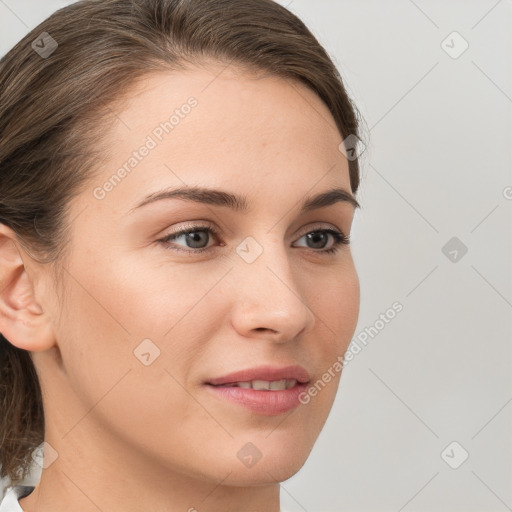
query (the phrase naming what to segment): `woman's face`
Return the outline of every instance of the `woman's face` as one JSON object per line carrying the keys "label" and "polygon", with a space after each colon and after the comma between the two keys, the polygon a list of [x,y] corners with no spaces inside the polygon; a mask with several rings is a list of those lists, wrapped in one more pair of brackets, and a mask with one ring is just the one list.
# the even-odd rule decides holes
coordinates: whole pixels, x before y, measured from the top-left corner
{"label": "woman's face", "polygon": [[[56,349],[32,353],[42,381],[48,425],[45,440],[64,453],[81,446],[81,460],[105,460],[112,466],[144,460],[163,469],[204,480],[242,485],[286,480],[302,467],[331,409],[340,376],[336,363],[343,355],[354,332],[359,310],[359,284],[349,245],[337,244],[330,230],[349,235],[355,208],[341,193],[302,210],[303,205],[316,196],[338,188],[351,195],[347,158],[338,149],[342,139],[325,104],[305,86],[269,76],[259,78],[212,62],[208,67],[148,75],[118,113],[116,125],[104,135],[110,151],[101,165],[101,176],[71,202],[72,242],[64,274],[65,293],[61,309],[55,303],[52,320]],[[271,386],[292,386],[301,373],[283,373],[282,367],[301,366],[310,386],[330,370],[332,378],[304,405],[296,397],[307,385],[287,391],[212,386],[214,380],[234,372],[255,369],[254,373],[236,376],[235,381],[289,381]],[[195,194],[169,197],[143,203],[147,197],[181,188]],[[262,373],[262,366],[277,373]]]}

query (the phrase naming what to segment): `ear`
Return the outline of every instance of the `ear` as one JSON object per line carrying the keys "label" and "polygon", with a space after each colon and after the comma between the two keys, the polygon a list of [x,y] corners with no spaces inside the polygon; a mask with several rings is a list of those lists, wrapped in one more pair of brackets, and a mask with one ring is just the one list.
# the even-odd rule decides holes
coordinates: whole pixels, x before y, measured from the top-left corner
{"label": "ear", "polygon": [[19,244],[19,240],[15,233],[8,227],[0,223],[0,331],[9,342],[16,347],[29,351],[40,351],[49,349],[56,343],[52,325],[48,316],[35,298],[33,284],[22,259]]}

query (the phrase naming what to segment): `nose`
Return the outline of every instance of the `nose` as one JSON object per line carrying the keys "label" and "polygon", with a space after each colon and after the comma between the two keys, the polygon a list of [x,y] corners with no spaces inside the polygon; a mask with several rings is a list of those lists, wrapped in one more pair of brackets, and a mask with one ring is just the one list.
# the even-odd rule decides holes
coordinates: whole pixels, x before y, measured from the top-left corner
{"label": "nose", "polygon": [[298,282],[299,269],[292,269],[284,247],[273,247],[271,251],[267,246],[262,254],[253,263],[248,263],[242,260],[238,261],[235,270],[232,274],[234,285],[234,301],[232,311],[232,325],[242,337],[266,339],[281,343],[294,339],[304,331],[308,331],[313,327],[315,320],[315,315],[308,306],[306,300],[305,288],[306,281]]}

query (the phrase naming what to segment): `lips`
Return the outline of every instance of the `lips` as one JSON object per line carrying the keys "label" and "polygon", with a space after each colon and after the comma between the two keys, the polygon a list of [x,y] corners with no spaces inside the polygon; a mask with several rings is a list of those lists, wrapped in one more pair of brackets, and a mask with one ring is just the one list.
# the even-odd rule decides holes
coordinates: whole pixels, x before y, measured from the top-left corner
{"label": "lips", "polygon": [[270,390],[274,389],[279,390],[284,389],[288,389],[298,383],[303,384],[310,381],[310,374],[301,366],[295,364],[290,366],[282,367],[260,366],[235,372],[219,377],[209,379],[206,383],[213,386],[232,386],[249,388],[261,390]]}
{"label": "lips", "polygon": [[296,408],[301,404],[299,397],[304,393],[311,378],[309,374],[302,366],[294,365],[282,367],[262,366],[239,371],[211,379],[204,383],[207,391],[218,399],[232,403],[237,407],[241,407],[255,414],[270,416],[280,415]]}
{"label": "lips", "polygon": [[215,387],[238,387],[246,389],[252,389],[260,391],[262,390],[275,391],[280,391],[290,389],[296,385],[298,381],[295,379],[280,379],[282,380],[270,381],[261,380],[243,381],[232,383],[222,384]]}

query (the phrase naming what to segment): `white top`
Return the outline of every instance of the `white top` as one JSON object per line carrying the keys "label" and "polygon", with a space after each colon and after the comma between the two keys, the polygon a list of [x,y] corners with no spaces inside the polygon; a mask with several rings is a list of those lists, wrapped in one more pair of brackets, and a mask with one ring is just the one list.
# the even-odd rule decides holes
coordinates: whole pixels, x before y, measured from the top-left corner
{"label": "white top", "polygon": [[18,500],[24,497],[31,493],[35,487],[27,485],[15,485],[9,487],[5,489],[5,494],[3,498],[0,503],[0,512],[24,512]]}

